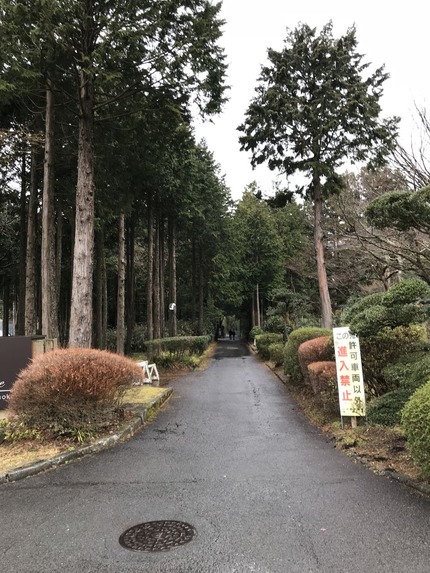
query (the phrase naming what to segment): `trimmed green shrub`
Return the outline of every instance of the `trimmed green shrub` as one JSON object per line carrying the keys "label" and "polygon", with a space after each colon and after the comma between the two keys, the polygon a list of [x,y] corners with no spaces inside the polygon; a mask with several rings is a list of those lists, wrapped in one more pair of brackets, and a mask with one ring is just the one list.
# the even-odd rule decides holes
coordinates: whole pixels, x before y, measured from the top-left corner
{"label": "trimmed green shrub", "polygon": [[415,391],[403,408],[401,421],[407,438],[407,445],[415,462],[419,465],[425,475],[430,477],[430,381],[423,386]]}
{"label": "trimmed green shrub", "polygon": [[261,334],[263,333],[263,329],[259,326],[253,326],[249,333],[249,338],[252,340],[254,340],[256,336]]}
{"label": "trimmed green shrub", "polygon": [[428,301],[430,297],[430,286],[422,280],[417,278],[410,278],[397,283],[386,292],[374,293],[359,300],[343,311],[342,318],[344,323],[349,324],[351,332],[359,336],[376,336],[381,330],[395,328],[401,326],[408,326],[412,324],[421,324],[430,318],[430,308]]}
{"label": "trimmed green shrub", "polygon": [[360,338],[360,342],[363,370],[364,377],[367,389],[372,396],[380,396],[385,393],[395,389],[383,375],[384,369],[390,364],[394,363],[402,356],[414,352],[421,347],[425,332],[422,326],[400,326],[392,329],[384,329],[379,332],[377,336],[365,337]]}
{"label": "trimmed green shrub", "polygon": [[271,344],[270,344],[268,348],[270,361],[273,362],[275,366],[280,366],[283,364],[284,360],[284,344],[281,342],[276,342]]}
{"label": "trimmed green shrub", "polygon": [[59,349],[42,355],[33,360],[28,367],[21,371],[11,393],[8,410],[29,428],[35,428],[43,432],[48,432],[55,437],[63,436],[78,438],[96,433],[112,423],[118,413],[125,388],[142,379],[142,371],[131,359],[105,351],[79,348],[75,349]]}
{"label": "trimmed green shrub", "polygon": [[157,366],[167,369],[173,369],[179,367],[185,367],[190,369],[195,369],[199,364],[200,360],[198,356],[194,354],[190,355],[184,355],[179,357],[171,354],[167,352],[157,355]]}
{"label": "trimmed green shrub", "polygon": [[350,324],[352,320],[354,320],[356,316],[366,312],[370,308],[374,306],[380,306],[385,292],[377,292],[366,296],[353,301],[352,304],[350,303],[343,309],[340,320],[342,324]]}
{"label": "trimmed green shrub", "polygon": [[293,382],[298,384],[304,381],[299,361],[298,350],[301,344],[306,341],[323,336],[329,336],[332,334],[331,330],[318,327],[305,327],[297,329],[290,333],[285,348],[284,370],[286,374],[290,375]]}
{"label": "trimmed green shrub", "polygon": [[283,335],[278,333],[271,333],[265,332],[261,334],[255,336],[256,341],[258,354],[265,360],[270,360],[270,355],[269,346],[274,343],[283,343]]}
{"label": "trimmed green shrub", "polygon": [[383,369],[382,373],[387,383],[394,388],[399,388],[408,390],[410,395],[430,379],[430,353],[427,351],[421,351],[402,356],[397,362],[388,365]]}
{"label": "trimmed green shrub", "polygon": [[304,380],[309,381],[308,367],[311,363],[325,361],[335,361],[334,348],[333,341],[331,336],[324,336],[322,337],[318,337],[304,342],[299,346],[298,353],[299,362]]}
{"label": "trimmed green shrub", "polygon": [[145,349],[150,357],[156,359],[163,354],[170,354],[172,357],[180,359],[187,355],[197,354],[198,355],[202,355],[208,347],[212,339],[210,335],[206,335],[202,336],[185,336],[157,339],[145,342]]}
{"label": "trimmed green shrub", "polygon": [[369,401],[366,408],[368,420],[372,423],[385,426],[394,426],[401,423],[401,413],[404,406],[412,394],[408,389],[397,389],[382,395]]}
{"label": "trimmed green shrub", "polygon": [[291,328],[286,325],[283,315],[273,314],[269,316],[268,315],[264,323],[264,330],[270,332],[274,332],[284,334],[285,331],[291,331]]}

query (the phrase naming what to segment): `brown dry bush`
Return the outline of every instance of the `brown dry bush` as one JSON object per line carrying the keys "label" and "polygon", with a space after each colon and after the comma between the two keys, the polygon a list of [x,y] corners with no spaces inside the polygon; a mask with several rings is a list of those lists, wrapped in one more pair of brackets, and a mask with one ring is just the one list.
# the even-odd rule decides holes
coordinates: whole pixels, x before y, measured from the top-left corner
{"label": "brown dry bush", "polygon": [[316,396],[324,411],[331,413],[338,412],[338,402],[336,365],[336,361],[320,361],[318,362],[314,362],[308,365],[308,374],[312,388]]}
{"label": "brown dry bush", "polygon": [[11,414],[17,417],[29,427],[36,428],[53,436],[65,436],[80,439],[98,432],[110,424],[119,411],[121,400],[125,388],[142,377],[141,369],[130,359],[105,351],[89,349],[59,349],[45,354],[34,359],[29,366],[20,373],[11,393],[9,408]]}
{"label": "brown dry bush", "polygon": [[331,336],[322,336],[304,342],[299,346],[298,351],[299,364],[306,383],[310,383],[308,367],[310,364],[315,362],[330,361],[334,360],[334,349]]}

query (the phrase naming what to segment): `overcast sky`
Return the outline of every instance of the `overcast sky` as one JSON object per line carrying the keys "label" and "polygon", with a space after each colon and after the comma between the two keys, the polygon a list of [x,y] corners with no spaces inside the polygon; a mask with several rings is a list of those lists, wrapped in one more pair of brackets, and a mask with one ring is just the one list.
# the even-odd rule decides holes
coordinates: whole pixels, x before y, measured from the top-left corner
{"label": "overcast sky", "polygon": [[357,32],[358,51],[364,55],[364,62],[372,63],[372,69],[383,65],[391,77],[384,83],[384,96],[382,100],[383,116],[399,115],[402,119],[401,126],[402,144],[408,147],[412,138],[418,138],[414,125],[414,106],[426,107],[430,98],[430,86],[428,56],[428,13],[424,0],[410,0],[400,4],[385,0],[362,0],[354,3],[341,0],[223,0],[222,17],[226,22],[221,42],[226,51],[228,67],[229,100],[221,115],[213,119],[213,123],[195,124],[197,140],[205,139],[217,162],[234,199],[239,199],[246,185],[255,180],[265,194],[270,193],[276,174],[261,166],[254,170],[250,166],[250,154],[239,150],[237,127],[243,122],[245,112],[254,94],[261,67],[267,60],[267,48],[282,49],[287,28],[294,28],[300,23],[305,23],[320,30],[329,21],[333,21],[333,35],[337,37],[345,34],[348,28],[355,24]]}

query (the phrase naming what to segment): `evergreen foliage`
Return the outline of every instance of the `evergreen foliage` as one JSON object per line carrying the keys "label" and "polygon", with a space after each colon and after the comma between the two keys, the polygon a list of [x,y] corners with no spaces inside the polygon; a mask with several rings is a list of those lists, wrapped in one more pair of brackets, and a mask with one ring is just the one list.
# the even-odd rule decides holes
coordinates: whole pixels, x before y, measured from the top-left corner
{"label": "evergreen foliage", "polygon": [[265,360],[270,360],[270,345],[274,343],[282,343],[283,339],[282,334],[276,333],[264,332],[261,334],[256,335],[255,340],[256,338],[257,349],[260,356]]}
{"label": "evergreen foliage", "polygon": [[419,278],[411,278],[398,282],[386,292],[375,293],[367,296],[357,301],[343,311],[342,322],[349,324],[351,332],[359,336],[374,336],[384,329],[393,329],[397,327],[423,323],[430,317],[430,286]]}
{"label": "evergreen foliage", "polygon": [[282,50],[268,49],[269,64],[262,67],[255,96],[247,109],[244,123],[239,126],[241,148],[251,152],[251,165],[266,163],[271,170],[277,170],[289,176],[299,171],[307,177],[307,187],[296,188],[297,192],[312,202],[314,213],[314,237],[323,326],[330,328],[332,323],[332,312],[324,259],[324,246],[321,218],[324,197],[341,190],[343,182],[337,171],[347,157],[353,161],[368,162],[374,166],[383,164],[395,144],[399,118],[380,120],[382,87],[388,76],[381,67],[368,77],[364,77],[369,64],[363,62],[363,56],[358,52],[355,28],[349,29],[344,36],[336,39],[332,34],[332,22],[324,26],[320,34],[305,23],[289,31]]}
{"label": "evergreen foliage", "polygon": [[298,384],[303,383],[303,376],[299,360],[298,349],[303,342],[316,338],[324,336],[329,336],[332,334],[331,330],[318,327],[302,327],[304,328],[299,328],[290,333],[285,348],[285,352],[284,369],[286,374],[290,375],[292,382]]}
{"label": "evergreen foliage", "polygon": [[430,233],[430,185],[417,191],[396,191],[382,195],[371,202],[366,209],[365,214],[370,223],[379,229],[384,229],[390,227],[400,231],[406,231],[413,229],[428,234]]}
{"label": "evergreen foliage", "polygon": [[422,386],[426,381],[430,379],[430,355],[427,349],[422,351],[409,354],[402,357],[393,363],[386,366],[382,372],[384,378],[391,387],[406,390],[411,394],[418,388]]}
{"label": "evergreen foliage", "polygon": [[430,476],[430,381],[423,386],[415,391],[404,407],[402,413],[402,423],[407,439],[407,445],[411,452],[413,458],[421,468],[423,472],[426,476]]}
{"label": "evergreen foliage", "polygon": [[284,344],[281,342],[274,342],[269,345],[268,349],[269,355],[269,360],[277,367],[283,365],[284,361]]}
{"label": "evergreen foliage", "polygon": [[148,354],[150,356],[155,359],[163,353],[169,354],[173,357],[179,359],[186,355],[196,354],[201,356],[208,347],[212,337],[208,335],[203,336],[182,336],[159,339],[148,341],[145,342],[144,349]]}
{"label": "evergreen foliage", "polygon": [[369,422],[384,426],[394,426],[401,423],[402,409],[411,396],[411,392],[407,389],[402,388],[393,390],[371,400],[369,402],[366,408],[366,414]]}

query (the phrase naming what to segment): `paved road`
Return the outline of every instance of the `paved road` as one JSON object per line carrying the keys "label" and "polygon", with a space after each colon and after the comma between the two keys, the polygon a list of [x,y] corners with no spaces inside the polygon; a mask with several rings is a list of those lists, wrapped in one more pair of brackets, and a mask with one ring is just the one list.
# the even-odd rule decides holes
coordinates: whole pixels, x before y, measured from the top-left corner
{"label": "paved road", "polygon": [[[238,341],[222,340],[208,370],[174,382],[174,395],[155,420],[133,439],[110,450],[35,477],[0,486],[1,562],[1,573],[319,573],[430,573],[430,501],[399,483],[374,474],[333,448],[298,412],[281,382]],[[190,523],[198,533],[191,542],[168,552],[142,553],[122,548],[118,537],[133,525],[155,520],[175,520]]]}

